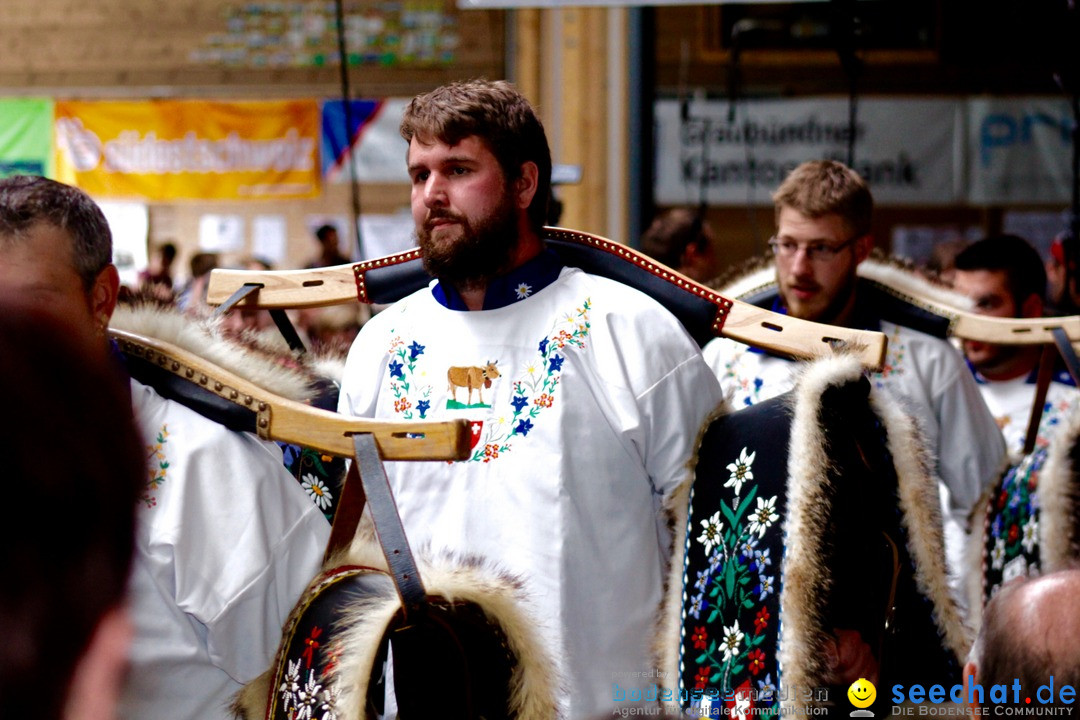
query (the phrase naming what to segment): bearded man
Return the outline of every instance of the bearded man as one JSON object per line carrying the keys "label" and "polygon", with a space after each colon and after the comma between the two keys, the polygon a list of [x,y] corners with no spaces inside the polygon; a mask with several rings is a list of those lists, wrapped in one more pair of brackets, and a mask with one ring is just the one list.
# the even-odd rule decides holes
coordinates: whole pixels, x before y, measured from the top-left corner
{"label": "bearded man", "polygon": [[639,291],[565,266],[540,238],[550,187],[551,158],[543,127],[529,103],[506,82],[475,81],[443,87],[415,98],[405,111],[400,131],[407,141],[412,209],[425,266],[435,281],[374,317],[363,328],[348,357],[339,411],[363,417],[471,420],[474,444],[470,459],[452,464],[388,463],[388,473],[411,545],[456,553],[481,555],[522,579],[528,610],[546,641],[565,689],[561,708],[567,717],[586,717],[612,707],[612,678],[654,677],[649,655],[670,544],[656,509],[688,475],[686,465],[702,422],[720,400],[720,389],[693,341],[673,316]]}
{"label": "bearded man", "polygon": [[[872,376],[872,382],[897,396],[904,408],[916,418],[934,460],[945,518],[946,552],[954,588],[959,582],[968,515],[986,486],[995,479],[1004,458],[1004,441],[959,353],[946,341],[880,318],[881,309],[863,299],[856,270],[874,248],[871,227],[873,200],[869,188],[856,172],[835,161],[808,161],[792,171],[773,195],[777,230],[769,245],[775,260],[775,290],[760,296],[768,308],[804,319],[841,326],[880,331],[888,335],[888,352],[884,368]],[[706,346],[703,354],[737,405],[750,405],[784,392],[792,388],[797,364],[783,358],[771,356],[726,339],[716,339]]]}

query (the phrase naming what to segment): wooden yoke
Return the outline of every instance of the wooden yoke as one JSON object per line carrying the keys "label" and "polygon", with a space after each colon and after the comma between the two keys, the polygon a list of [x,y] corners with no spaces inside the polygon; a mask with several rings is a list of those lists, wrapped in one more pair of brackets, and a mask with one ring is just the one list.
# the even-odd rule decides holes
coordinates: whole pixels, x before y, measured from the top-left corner
{"label": "wooden yoke", "polygon": [[469,425],[467,420],[429,422],[374,420],[351,417],[313,407],[278,396],[232,373],[170,343],[114,329],[110,332],[129,359],[137,359],[170,373],[251,413],[255,432],[262,438],[292,443],[342,457],[352,457],[354,453],[353,435],[363,433],[373,434],[380,454],[385,460],[463,460],[469,457]]}
{"label": "wooden yoke", "polygon": [[[829,354],[840,345],[856,356],[864,367],[876,370],[884,363],[887,341],[882,333],[838,327],[802,320],[729,299],[630,248],[598,236],[557,228],[545,228],[545,242],[566,264],[632,286],[657,300],[677,317],[701,346],[713,336],[723,336],[775,353],[806,360]],[[355,301],[381,303],[391,303],[431,282],[422,269],[419,251],[414,250],[362,263],[310,270],[260,272],[216,269],[212,272],[207,295],[208,304],[219,305],[245,284],[260,287],[237,305],[269,309],[318,307]]]}

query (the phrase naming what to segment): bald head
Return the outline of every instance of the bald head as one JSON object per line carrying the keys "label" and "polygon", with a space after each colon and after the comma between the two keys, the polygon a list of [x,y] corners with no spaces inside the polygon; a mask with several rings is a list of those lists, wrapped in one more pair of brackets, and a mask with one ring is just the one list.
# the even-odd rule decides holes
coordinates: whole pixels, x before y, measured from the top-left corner
{"label": "bald head", "polygon": [[985,608],[982,627],[970,657],[976,681],[985,687],[995,684],[1010,684],[1017,678],[1026,689],[1046,683],[1052,674],[1056,684],[1080,685],[1080,615],[1077,611],[1076,600],[1080,595],[1080,568],[1056,572],[1039,578],[1012,582],[1003,587]]}

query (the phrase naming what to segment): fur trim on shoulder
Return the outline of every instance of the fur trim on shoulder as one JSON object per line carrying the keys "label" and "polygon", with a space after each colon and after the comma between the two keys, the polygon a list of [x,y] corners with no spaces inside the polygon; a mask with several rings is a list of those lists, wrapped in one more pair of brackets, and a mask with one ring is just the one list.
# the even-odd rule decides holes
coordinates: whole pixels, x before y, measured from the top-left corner
{"label": "fur trim on shoulder", "polygon": [[818,419],[821,397],[828,386],[857,380],[861,375],[861,369],[855,357],[828,357],[805,365],[796,383],[793,398],[794,408],[789,445],[787,516],[783,521],[786,552],[783,559],[780,598],[783,615],[783,631],[778,648],[777,659],[784,683],[797,687],[817,687],[825,673],[824,598],[828,597],[832,582],[829,570],[820,564],[825,550],[820,530],[828,521],[826,514],[829,507],[827,469],[832,465]]}
{"label": "fur trim on shoulder", "polygon": [[[557,695],[566,691],[561,681],[553,676],[554,665],[535,630],[535,626],[522,609],[523,586],[519,579],[474,556],[458,557],[443,554],[436,557],[422,551],[415,555],[428,594],[454,601],[470,602],[480,607],[488,618],[501,628],[518,663],[513,669],[511,684],[511,716],[524,720],[549,720],[559,717]],[[344,650],[332,675],[339,688],[337,715],[344,718],[363,718],[369,677],[380,640],[400,606],[400,598],[395,594],[385,598],[369,598],[347,609],[343,632],[336,639]],[[333,558],[334,563],[366,565],[386,570],[386,564],[377,542],[364,541],[366,533],[360,533],[344,557]]]}
{"label": "fur trim on shoulder", "polygon": [[1080,539],[1077,532],[1077,527],[1080,520],[1080,489],[1078,479],[1078,468],[1074,465],[1073,454],[1080,436],[1080,413],[1073,411],[1050,442],[1046,463],[1038,481],[1039,515],[1038,536],[1043,574],[1073,566],[1080,556]]}
{"label": "fur trim on shoulder", "polygon": [[920,592],[932,602],[935,609],[935,622],[947,648],[953,652],[959,662],[963,662],[974,639],[973,629],[967,623],[950,588],[944,549],[945,545],[938,482],[932,471],[933,463],[926,440],[913,417],[902,410],[899,404],[885,393],[872,390],[870,396],[872,408],[884,425],[888,439],[888,446],[898,478],[898,491],[903,523],[908,535],[908,550],[915,564],[915,582]]}
{"label": "fur trim on shoulder", "polygon": [[169,343],[194,354],[280,396],[301,402],[308,402],[313,396],[313,378],[288,351],[272,350],[268,347],[241,343],[224,337],[218,327],[219,323],[212,319],[194,319],[171,308],[121,305],[117,307],[110,324],[113,328]]}
{"label": "fur trim on shoulder", "polygon": [[927,300],[931,305],[930,310],[939,305],[937,312],[948,310],[973,311],[973,303],[970,298],[944,285],[932,281],[920,275],[909,265],[883,255],[875,255],[859,264],[857,272],[858,276],[882,286],[904,299],[917,305],[924,305]]}
{"label": "fur trim on shoulder", "polygon": [[[858,277],[877,284],[892,294],[908,302],[938,314],[949,311],[973,311],[973,303],[969,298],[944,285],[932,281],[920,275],[909,265],[898,259],[875,252],[871,257],[859,264],[857,271]],[[775,266],[771,257],[757,257],[739,266],[709,284],[722,295],[734,299],[739,299],[776,285]]]}

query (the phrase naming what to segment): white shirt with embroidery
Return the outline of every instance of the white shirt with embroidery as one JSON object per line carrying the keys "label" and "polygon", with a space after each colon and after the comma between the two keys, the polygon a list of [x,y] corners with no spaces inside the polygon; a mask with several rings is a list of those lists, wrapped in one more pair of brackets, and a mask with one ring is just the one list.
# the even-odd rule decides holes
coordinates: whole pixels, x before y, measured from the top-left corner
{"label": "white shirt with embroidery", "polygon": [[[1004,463],[1005,445],[1001,434],[961,356],[948,342],[908,328],[882,321],[881,330],[888,338],[888,352],[883,370],[870,376],[875,386],[887,389],[916,420],[926,439],[928,449],[935,459],[945,520],[946,547],[953,586],[957,586],[963,565],[963,547],[968,515],[986,486],[995,480]],[[751,350],[745,345],[721,337],[706,345],[702,353],[726,391],[733,394],[733,403],[736,408],[776,396],[792,388],[800,364]]]}
{"label": "white shirt with embroidery", "polygon": [[478,554],[522,578],[537,631],[548,644],[569,694],[560,700],[569,717],[585,717],[613,707],[612,679],[652,669],[649,660],[669,543],[657,524],[657,503],[688,477],[687,466],[701,423],[720,401],[720,389],[691,338],[669,313],[637,290],[573,269],[565,269],[552,284],[507,307],[477,312],[452,311],[439,304],[427,287],[375,316],[363,329],[348,357],[339,411],[366,417],[442,420],[465,418],[472,422],[474,444],[470,460],[453,463],[386,463],[411,546]]}
{"label": "white shirt with embroidery", "polygon": [[202,720],[233,717],[228,707],[234,693],[271,666],[281,635],[281,627],[304,588],[319,569],[329,535],[327,520],[283,466],[280,448],[246,433],[233,432],[132,380],[132,403],[147,447],[148,475],[140,510],[130,594],[135,634],[130,654],[131,672],[116,716],[132,720]]}
{"label": "white shirt with embroidery", "polygon": [[[1022,453],[1036,389],[1035,383],[1029,383],[1024,376],[1010,380],[1002,381],[982,381],[977,384],[987,405],[1003,432],[1009,452],[1018,458]],[[1036,438],[1036,448],[1047,446],[1062,423],[1080,402],[1080,391],[1074,386],[1053,381],[1049,384]]]}

